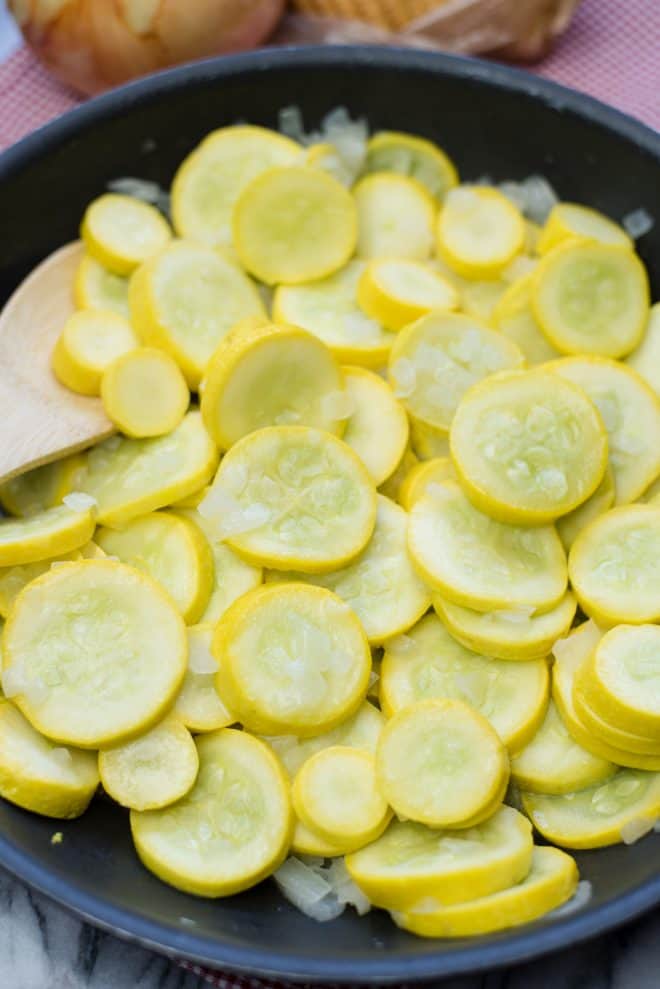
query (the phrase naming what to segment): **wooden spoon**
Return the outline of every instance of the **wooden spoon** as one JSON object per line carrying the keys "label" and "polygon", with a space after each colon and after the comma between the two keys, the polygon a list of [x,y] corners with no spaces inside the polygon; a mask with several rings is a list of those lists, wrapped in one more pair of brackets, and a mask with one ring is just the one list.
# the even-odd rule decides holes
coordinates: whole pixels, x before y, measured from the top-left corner
{"label": "wooden spoon", "polygon": [[112,434],[115,428],[105,414],[100,399],[85,397],[70,391],[58,382],[51,369],[51,352],[66,320],[74,310],[72,295],[73,280],[83,252],[81,242],[75,242],[59,249],[38,265],[13,293],[0,315],[0,482],[33,468],[90,445]]}

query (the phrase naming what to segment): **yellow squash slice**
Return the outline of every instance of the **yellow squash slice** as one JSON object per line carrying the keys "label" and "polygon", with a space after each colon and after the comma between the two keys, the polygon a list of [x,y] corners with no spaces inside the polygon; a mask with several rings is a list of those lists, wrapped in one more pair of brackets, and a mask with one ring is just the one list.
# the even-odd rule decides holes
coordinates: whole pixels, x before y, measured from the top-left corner
{"label": "yellow squash slice", "polygon": [[471,385],[495,372],[523,367],[524,359],[517,346],[495,331],[462,314],[432,313],[407,327],[397,336],[390,355],[388,373],[395,395],[414,419],[437,430],[448,431],[458,404]]}
{"label": "yellow squash slice", "polygon": [[174,700],[185,674],[187,651],[184,624],[170,599],[153,581],[128,566],[108,560],[90,560],[62,565],[28,584],[17,600],[3,633],[3,682],[6,695],[10,687],[19,708],[37,730],[60,742],[86,748],[115,745],[141,734],[162,718]]}
{"label": "yellow squash slice", "polygon": [[603,636],[592,655],[584,663],[576,677],[574,693],[580,692],[586,702],[600,718],[610,723],[621,732],[647,736],[655,741],[656,753],[660,756],[660,626],[648,624],[636,626],[623,625],[612,629]]}
{"label": "yellow squash slice", "polygon": [[326,344],[340,362],[378,368],[386,363],[395,335],[385,330],[381,324],[367,316],[360,307],[357,300],[358,284],[365,267],[364,262],[352,260],[345,268],[326,278],[296,286],[279,286],[275,292],[273,303],[273,319],[279,323],[287,323],[299,326],[318,337]]}
{"label": "yellow squash slice", "polygon": [[606,358],[590,357],[563,358],[546,366],[548,370],[554,372],[581,388],[599,410],[608,435],[609,462],[613,475],[616,504],[625,504],[636,500],[660,473],[660,400],[638,374],[624,364]]}
{"label": "yellow squash slice", "polygon": [[577,888],[578,872],[574,859],[560,850],[550,847],[535,847],[529,873],[522,881],[494,894],[452,906],[441,906],[436,910],[393,912],[391,917],[398,926],[418,936],[433,938],[453,938],[487,934],[530,923],[569,900]]}
{"label": "yellow squash slice", "polygon": [[180,236],[210,246],[231,244],[231,220],[235,204],[244,188],[256,177],[271,167],[294,164],[300,158],[301,148],[296,142],[265,128],[241,125],[222,128],[209,134],[183,162],[176,173],[172,187],[172,218],[175,229]]}
{"label": "yellow squash slice", "polygon": [[78,309],[98,309],[115,312],[119,315],[129,319],[130,312],[128,298],[128,281],[126,277],[114,273],[105,268],[89,254],[85,254],[82,259],[77,270],[74,283],[74,301]]}
{"label": "yellow squash slice", "polygon": [[182,798],[193,787],[199,767],[197,750],[190,732],[175,718],[169,717],[136,739],[115,747],[105,749],[99,753],[99,774],[105,791],[121,805],[139,811],[153,810],[167,806]]}
{"label": "yellow squash slice", "polygon": [[357,559],[344,568],[325,575],[310,575],[289,572],[281,573],[273,572],[267,580],[303,581],[329,589],[349,605],[360,620],[371,644],[380,644],[411,627],[428,610],[430,603],[429,592],[413,568],[406,545],[407,516],[404,510],[383,496],[379,494],[375,529],[367,547]]}
{"label": "yellow squash slice", "polygon": [[372,261],[363,272],[358,288],[358,302],[367,315],[379,322],[388,330],[399,331],[408,324],[435,310],[450,310],[458,308],[459,302],[458,292],[452,284],[429,266],[411,260],[386,258]]}
{"label": "yellow squash slice", "polygon": [[367,147],[366,172],[396,172],[415,179],[423,185],[435,199],[442,201],[449,190],[458,183],[458,175],[455,166],[445,152],[434,143],[418,136],[394,131],[379,131],[370,138]]}
{"label": "yellow squash slice", "polygon": [[522,814],[508,806],[502,806],[488,820],[477,826],[462,831],[433,829],[417,823],[393,821],[381,837],[365,848],[346,857],[346,865],[353,880],[375,905],[396,911],[413,910],[420,903],[436,908],[461,903],[497,892],[522,881],[530,870],[533,851],[531,824]]}
{"label": "yellow squash slice", "polygon": [[424,260],[430,257],[433,245],[433,231],[436,213],[436,204],[424,186],[414,179],[393,172],[370,174],[360,180],[354,189],[358,220],[357,256],[364,259],[389,258]]}
{"label": "yellow squash slice", "polygon": [[320,751],[306,761],[294,779],[292,789],[293,807],[302,824],[331,844],[363,845],[376,839],[385,829],[391,817],[391,812],[377,785],[375,758],[370,753],[346,746],[331,746]]}
{"label": "yellow squash slice", "polygon": [[578,239],[632,249],[634,245],[631,239],[624,229],[606,216],[598,211],[583,205],[567,202],[559,202],[551,209],[539,237],[537,248],[538,254],[546,254],[557,246],[570,240]]}
{"label": "yellow squash slice", "polygon": [[17,516],[29,516],[46,509],[54,507],[62,502],[65,496],[76,490],[84,476],[85,458],[82,454],[74,454],[42,466],[28,471],[0,485],[0,505],[10,514]]}
{"label": "yellow squash slice", "polygon": [[91,500],[85,498],[83,507],[71,507],[63,504],[21,519],[0,519],[0,567],[11,567],[59,557],[81,547],[91,539],[95,528],[95,510]]}
{"label": "yellow squash slice", "polygon": [[657,564],[660,552],[660,505],[647,504],[618,507],[597,517],[575,540],[569,554],[569,570],[572,586],[581,606],[586,613],[605,626],[621,623],[641,624],[660,620],[660,571]]}
{"label": "yellow squash slice", "polygon": [[101,395],[106,413],[111,420],[125,435],[138,438],[159,436],[172,432],[181,422],[189,406],[190,396],[186,382],[174,359],[159,349],[142,347],[131,351],[113,361],[104,373],[101,384]]}
{"label": "yellow squash slice", "polygon": [[259,588],[235,602],[217,627],[212,650],[219,663],[218,687],[221,692],[227,687],[227,701],[243,725],[250,730],[269,735],[286,734],[313,736],[334,728],[358,709],[366,694],[371,666],[371,656],[366,637],[355,614],[337,597],[327,590],[300,584],[284,584]]}
{"label": "yellow squash slice", "polygon": [[433,699],[418,702],[399,711],[385,724],[376,753],[376,771],[380,790],[399,817],[435,827],[467,828],[479,823],[494,812],[502,801],[509,779],[509,761],[503,744],[487,720],[463,702],[446,699]]}
{"label": "yellow squash slice", "polygon": [[188,624],[199,621],[207,606],[214,583],[214,567],[211,549],[201,530],[189,519],[167,512],[156,512],[135,518],[119,531],[100,527],[95,537],[102,550],[148,575],[167,591]]}
{"label": "yellow squash slice", "polygon": [[580,716],[574,704],[574,687],[576,676],[583,664],[595,649],[603,634],[593,621],[587,621],[577,628],[565,639],[558,641],[554,647],[555,662],[552,672],[552,695],[561,716],[572,737],[586,750],[596,756],[620,766],[652,771],[660,771],[660,756],[628,751],[610,744],[594,734],[593,729],[588,728]]}
{"label": "yellow squash slice", "polygon": [[516,207],[497,189],[484,186],[464,186],[452,190],[448,195],[438,218],[437,231],[437,246],[440,257],[455,271],[463,277],[477,279],[497,278],[523,248],[525,237],[525,228],[522,216]]}
{"label": "yellow squash slice", "polygon": [[198,738],[199,772],[193,789],[181,801],[161,810],[131,812],[131,830],[137,853],[145,866],[165,882],[185,892],[208,897],[228,896],[254,885],[278,868],[288,853],[293,825],[287,781],[277,760],[267,746],[244,731],[224,729]]}
{"label": "yellow squash slice", "polygon": [[426,615],[409,633],[387,642],[380,672],[380,703],[384,714],[389,717],[420,701],[441,698],[457,700],[468,704],[488,720],[510,752],[518,752],[533,738],[545,714],[549,693],[548,665],[543,658],[514,664],[494,659],[466,648],[453,638],[434,615]]}
{"label": "yellow squash slice", "polygon": [[493,611],[481,612],[466,608],[451,602],[437,594],[433,596],[434,609],[453,636],[466,647],[506,661],[522,661],[547,656],[556,640],[567,633],[575,615],[577,603],[572,592],[568,592],[554,608],[542,614],[534,615],[528,607],[501,609]]}
{"label": "yellow squash slice", "polygon": [[535,316],[552,345],[564,354],[592,354],[615,358],[622,357],[634,350],[640,342],[649,314],[649,289],[646,271],[638,257],[627,248],[589,242],[570,241],[547,254],[535,271],[532,301]]}
{"label": "yellow squash slice", "polygon": [[488,611],[526,607],[542,613],[555,607],[565,594],[567,585],[566,557],[555,529],[551,526],[527,528],[493,520],[474,507],[455,482],[448,481],[438,485],[414,504],[410,516],[408,543],[413,560],[426,582],[449,601],[475,610]]}
{"label": "yellow squash slice", "polygon": [[307,167],[275,167],[263,173],[246,186],[236,204],[232,219],[234,245],[242,264],[248,272],[266,284],[298,284],[326,277],[344,266],[354,253],[357,239],[357,222],[356,207],[350,193],[340,182],[324,171]]}
{"label": "yellow squash slice", "polygon": [[597,848],[622,842],[636,828],[642,826],[639,835],[652,828],[660,813],[660,774],[631,769],[621,769],[612,779],[595,787],[564,795],[549,795],[526,793],[522,795],[523,806],[538,831],[551,842],[562,847],[581,849]]}
{"label": "yellow squash slice", "polygon": [[5,700],[0,700],[0,796],[25,809],[48,817],[69,819],[78,817],[84,812],[97,790],[99,779],[95,753],[63,747],[47,739],[35,730],[14,705]]}
{"label": "yellow squash slice", "polygon": [[160,212],[153,206],[130,196],[115,194],[105,194],[93,201],[86,210],[81,227],[81,235],[88,253],[103,266],[118,275],[128,275],[140,264],[166,245],[172,235],[168,224]]}
{"label": "yellow squash slice", "polygon": [[307,572],[327,572],[346,564],[361,552],[372,535],[376,512],[376,493],[365,468],[355,453],[341,441],[327,433],[307,427],[283,426],[265,428],[243,437],[224,457],[211,490],[199,507],[200,513],[215,521],[222,531],[222,538],[249,562],[279,569],[298,569]]}
{"label": "yellow squash slice", "polygon": [[114,311],[86,309],[75,313],[69,317],[55,346],[52,356],[53,371],[60,382],[70,389],[80,394],[93,396],[100,395],[102,375],[114,361],[139,346],[139,340],[127,319]]}
{"label": "yellow squash slice", "polygon": [[404,454],[408,441],[409,431],[408,422],[404,409],[396,400],[389,385],[378,375],[360,367],[343,367],[345,387],[351,410],[342,439],[358,454],[367,469],[375,485],[379,486],[394,473]]}
{"label": "yellow squash slice", "polygon": [[540,793],[563,794],[593,786],[613,776],[617,767],[608,760],[595,756],[583,748],[574,740],[563,721],[555,705],[552,701],[547,710],[545,720],[532,740],[511,761],[511,779],[520,789]]}
{"label": "yellow squash slice", "polygon": [[202,417],[209,432],[221,449],[228,449],[245,435],[263,427],[277,425],[305,425],[341,435],[351,411],[350,396],[345,395],[343,376],[333,356],[320,340],[310,333],[296,327],[265,324],[233,332],[219,344],[206,371],[201,404]]}
{"label": "yellow squash slice", "polygon": [[191,242],[177,241],[170,245],[137,271],[131,280],[129,295],[132,322],[144,344],[165,350],[176,360],[191,388],[196,389],[217,346],[226,334],[241,321],[251,317],[265,318],[265,309],[256,286],[236,264],[209,248]]}
{"label": "yellow squash slice", "polygon": [[602,480],[607,465],[608,443],[603,422],[597,410],[581,389],[542,370],[537,369],[522,373],[502,374],[475,385],[464,397],[453,420],[450,436],[451,453],[459,478],[471,500],[483,511],[503,521],[537,524],[551,521],[581,505],[596,489]]}
{"label": "yellow squash slice", "polygon": [[218,460],[218,453],[204,427],[199,412],[191,412],[186,415],[180,425],[167,436],[144,439],[112,437],[92,449],[87,457],[87,472],[79,488],[97,501],[98,523],[119,529],[138,516],[166,506],[205,485],[213,476]]}

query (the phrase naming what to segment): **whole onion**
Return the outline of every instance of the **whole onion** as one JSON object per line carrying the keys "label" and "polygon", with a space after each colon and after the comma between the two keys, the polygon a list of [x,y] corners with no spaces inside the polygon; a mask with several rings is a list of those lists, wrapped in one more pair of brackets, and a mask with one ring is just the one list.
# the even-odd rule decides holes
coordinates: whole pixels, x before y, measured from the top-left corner
{"label": "whole onion", "polygon": [[16,18],[28,43],[57,77],[79,91],[89,94],[170,65],[216,54],[251,49],[264,41],[274,29],[283,13],[285,0],[9,0],[9,6]]}

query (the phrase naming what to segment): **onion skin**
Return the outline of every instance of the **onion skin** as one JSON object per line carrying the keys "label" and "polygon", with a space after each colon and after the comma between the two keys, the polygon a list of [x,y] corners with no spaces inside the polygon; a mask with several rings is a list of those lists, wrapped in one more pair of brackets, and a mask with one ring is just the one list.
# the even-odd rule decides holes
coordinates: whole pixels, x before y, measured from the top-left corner
{"label": "onion skin", "polygon": [[[131,79],[172,65],[213,55],[250,49],[265,41],[277,25],[284,12],[285,0],[9,0],[9,6],[18,21],[26,41],[53,74],[64,83],[85,94],[93,94]],[[145,12],[137,20],[131,16],[130,4]]]}

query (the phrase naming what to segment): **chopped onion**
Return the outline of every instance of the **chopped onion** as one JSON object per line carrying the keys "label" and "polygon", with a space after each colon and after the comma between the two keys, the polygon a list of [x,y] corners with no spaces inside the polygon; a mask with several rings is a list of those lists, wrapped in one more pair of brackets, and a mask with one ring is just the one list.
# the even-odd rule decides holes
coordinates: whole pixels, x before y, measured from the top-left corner
{"label": "chopped onion", "polygon": [[198,674],[213,674],[218,672],[218,664],[212,654],[196,636],[190,643],[188,665],[191,672]]}
{"label": "chopped onion", "polygon": [[642,207],[632,211],[622,218],[622,225],[631,238],[635,239],[639,239],[651,230],[655,226],[655,221],[649,212]]}
{"label": "chopped onion", "polygon": [[427,485],[424,493],[428,496],[432,498],[436,498],[443,495],[445,491],[445,489],[441,483],[437,482],[432,482]]}
{"label": "chopped onion", "polygon": [[553,911],[547,914],[547,918],[559,918],[573,913],[583,908],[590,901],[592,894],[592,885],[590,881],[586,880],[581,880],[578,884],[575,892],[572,898]]}
{"label": "chopped onion", "polygon": [[318,857],[306,857],[302,858],[290,857],[274,874],[274,878],[286,898],[305,914],[318,921],[323,922],[334,919],[342,913],[347,905],[353,906],[360,915],[367,913],[371,908],[370,902],[350,877],[343,858],[332,859],[327,862]]}
{"label": "chopped onion", "polygon": [[394,363],[391,369],[391,373],[394,380],[394,395],[398,398],[405,398],[411,396],[415,390],[417,374],[414,364],[407,358],[401,358]]}
{"label": "chopped onion", "polygon": [[167,191],[156,182],[135,177],[125,177],[112,180],[107,183],[107,188],[112,192],[133,197],[155,206],[168,217],[170,213],[170,197]]}
{"label": "chopped onion", "polygon": [[255,503],[242,507],[229,491],[216,484],[199,504],[198,509],[200,515],[212,522],[216,528],[218,541],[222,541],[233,535],[237,535],[249,532],[259,528],[271,519],[270,509],[266,505]]}
{"label": "chopped onion", "polygon": [[357,913],[361,916],[371,911],[371,903],[362,891],[352,879],[346,867],[343,856],[331,860],[326,873],[329,881],[338,900],[342,904],[354,907]]}
{"label": "chopped onion", "polygon": [[24,692],[27,682],[22,667],[17,665],[3,670],[0,676],[3,692],[6,698],[12,698]]}
{"label": "chopped onion", "polygon": [[274,877],[287,896],[292,896],[292,903],[297,899],[308,904],[318,903],[331,892],[331,884],[314,869],[297,858],[293,856],[287,859],[279,869],[275,872]]}
{"label": "chopped onion", "polygon": [[328,418],[335,421],[342,421],[348,419],[353,413],[355,408],[353,400],[347,392],[343,391],[333,391],[324,396],[321,401],[321,410],[323,415]]}
{"label": "chopped onion", "polygon": [[502,273],[503,280],[510,283],[518,280],[535,270],[538,265],[538,260],[525,255],[518,255],[507,267]]}
{"label": "chopped onion", "polygon": [[402,633],[386,643],[386,651],[396,654],[399,653],[406,653],[412,650],[415,645],[414,639]]}
{"label": "chopped onion", "polygon": [[28,680],[22,667],[15,666],[3,671],[0,678],[4,695],[9,699],[21,694],[32,704],[39,705],[48,697],[49,691],[47,686],[40,680]]}
{"label": "chopped onion", "polygon": [[98,504],[97,500],[90,495],[82,492],[72,492],[63,498],[63,504],[75,511],[86,511],[92,508],[96,508]]}
{"label": "chopped onion", "polygon": [[285,136],[301,144],[308,144],[307,137],[304,128],[304,123],[301,110],[299,106],[293,105],[280,109],[278,117],[278,127],[280,132]]}
{"label": "chopped onion", "polygon": [[338,107],[328,113],[322,120],[320,130],[305,133],[303,117],[300,108],[296,106],[290,106],[281,110],[279,116],[279,128],[282,133],[306,147],[316,144],[329,144],[333,146],[341,163],[347,184],[351,185],[363,169],[366,158],[369,133],[367,122],[363,117],[353,120],[345,107]]}
{"label": "chopped onion", "polygon": [[63,769],[68,769],[72,767],[73,761],[72,755],[68,748],[62,747],[56,747],[51,750],[51,756],[56,763]]}
{"label": "chopped onion", "polygon": [[506,181],[499,184],[498,188],[527,218],[536,223],[542,225],[553,207],[559,200],[556,192],[545,177],[538,175],[531,175],[520,182]]}
{"label": "chopped onion", "polygon": [[645,835],[654,829],[656,823],[655,819],[640,817],[642,818],[635,818],[623,824],[620,829],[620,835],[623,842],[627,845],[633,844]]}
{"label": "chopped onion", "polygon": [[[560,661],[567,651],[569,654],[572,650],[573,642],[571,636],[566,636],[557,640],[552,648],[552,652],[556,660]],[[597,631],[597,624],[591,619],[579,627],[582,634],[587,624],[592,630]]]}
{"label": "chopped onion", "polygon": [[345,904],[339,902],[333,892],[331,884],[315,870],[295,857],[289,857],[274,874],[274,879],[285,897],[304,914],[319,922],[326,922],[334,919],[344,912]]}

